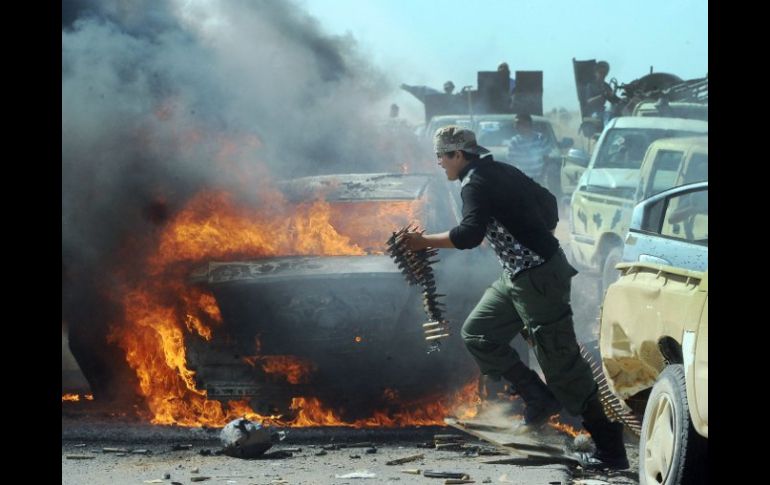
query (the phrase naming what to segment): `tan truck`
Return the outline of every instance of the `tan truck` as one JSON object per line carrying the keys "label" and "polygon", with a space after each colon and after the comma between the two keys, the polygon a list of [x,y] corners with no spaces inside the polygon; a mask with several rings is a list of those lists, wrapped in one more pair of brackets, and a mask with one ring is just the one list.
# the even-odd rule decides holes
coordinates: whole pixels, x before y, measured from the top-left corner
{"label": "tan truck", "polygon": [[[707,181],[670,189],[643,201],[635,207],[628,238],[644,238],[644,249],[634,248],[629,241],[623,258],[635,260],[616,265],[621,277],[607,288],[601,312],[599,345],[603,372],[609,390],[635,419],[642,415],[639,449],[639,481],[641,485],[654,484],[678,485],[707,483],[708,425],[708,275],[707,256],[708,234]],[[681,230],[686,218],[693,219],[693,231]],[[653,260],[674,262],[677,266],[649,262],[648,253],[654,253]]]}
{"label": "tan truck", "polygon": [[613,119],[601,136],[587,169],[582,175],[572,196],[570,207],[569,255],[576,266],[585,271],[597,273],[601,280],[601,294],[617,276],[615,265],[620,261],[633,206],[637,201],[677,185],[708,179],[708,151],[707,122],[671,118],[626,117]]}

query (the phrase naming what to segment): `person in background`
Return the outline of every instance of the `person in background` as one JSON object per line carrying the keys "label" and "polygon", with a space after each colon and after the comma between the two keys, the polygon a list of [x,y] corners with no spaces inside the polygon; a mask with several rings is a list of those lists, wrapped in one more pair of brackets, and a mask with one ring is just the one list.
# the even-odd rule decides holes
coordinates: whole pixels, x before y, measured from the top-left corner
{"label": "person in background", "polygon": [[604,125],[609,121],[609,112],[606,111],[605,105],[608,101],[613,104],[620,102],[620,98],[615,95],[611,87],[605,80],[610,68],[609,63],[605,61],[597,61],[595,68],[595,77],[593,81],[585,85],[584,90],[584,100],[587,112],[593,117],[601,120]]}
{"label": "person in background", "polygon": [[543,179],[545,163],[545,156],[549,151],[548,140],[540,133],[534,130],[531,115],[524,113],[516,114],[515,123],[516,133],[510,140],[508,144],[508,162],[518,168],[525,174],[539,183],[543,183]]}
{"label": "person in background", "polygon": [[[574,331],[570,301],[571,279],[578,273],[569,263],[553,232],[558,222],[557,204],[554,195],[513,166],[495,161],[487,148],[477,145],[475,132],[455,125],[437,129],[434,138],[434,152],[449,181],[460,180],[463,217],[459,225],[443,233],[428,234],[409,232],[401,237],[411,251],[429,248],[475,249],[486,238],[497,255],[503,270],[500,277],[486,291],[463,325],[461,334],[466,347],[478,364],[482,373],[492,379],[506,378],[525,402],[524,422],[530,427],[541,427],[564,406],[572,415],[582,415],[584,428],[590,433],[596,445],[596,452],[582,464],[587,468],[627,469],[629,465],[623,441],[623,424],[608,420],[598,396],[598,388],[588,364],[581,355]],[[509,343],[525,327],[534,347],[534,352],[546,378],[547,384],[521,361],[520,357]]]}

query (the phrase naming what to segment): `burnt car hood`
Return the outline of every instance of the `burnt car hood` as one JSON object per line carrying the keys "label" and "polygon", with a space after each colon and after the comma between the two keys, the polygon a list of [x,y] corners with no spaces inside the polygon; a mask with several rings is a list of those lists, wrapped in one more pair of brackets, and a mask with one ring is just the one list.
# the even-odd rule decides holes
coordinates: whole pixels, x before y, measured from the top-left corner
{"label": "burnt car hood", "polygon": [[367,256],[322,256],[308,257],[300,256],[269,258],[251,261],[211,262],[195,270],[191,276],[191,282],[213,285],[228,284],[256,284],[299,279],[377,277],[386,277],[401,278],[399,270],[386,255],[369,255]]}

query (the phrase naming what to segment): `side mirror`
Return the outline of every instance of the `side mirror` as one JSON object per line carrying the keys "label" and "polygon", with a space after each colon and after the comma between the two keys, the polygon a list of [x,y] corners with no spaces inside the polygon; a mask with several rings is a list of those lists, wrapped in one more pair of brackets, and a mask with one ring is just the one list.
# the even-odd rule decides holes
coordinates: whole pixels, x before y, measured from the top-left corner
{"label": "side mirror", "polygon": [[574,144],[574,139],[570,137],[564,137],[559,143],[559,147],[562,149],[567,149],[571,148]]}
{"label": "side mirror", "polygon": [[591,158],[588,155],[584,150],[580,149],[571,148],[568,152],[566,157],[566,161],[573,164],[583,167],[587,167]]}

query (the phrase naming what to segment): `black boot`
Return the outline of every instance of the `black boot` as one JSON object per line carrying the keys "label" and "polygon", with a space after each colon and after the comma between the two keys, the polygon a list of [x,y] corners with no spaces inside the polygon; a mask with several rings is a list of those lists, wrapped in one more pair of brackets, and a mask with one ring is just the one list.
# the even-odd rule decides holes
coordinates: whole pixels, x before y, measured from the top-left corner
{"label": "black boot", "polygon": [[521,396],[526,405],[524,419],[525,424],[529,426],[536,427],[543,426],[550,416],[559,412],[562,406],[541,379],[538,374],[525,366],[522,362],[518,362],[516,365],[503,374],[504,378],[511,382],[514,391]]}
{"label": "black boot", "polygon": [[620,470],[627,469],[629,465],[623,441],[623,424],[618,422],[612,422],[607,418],[603,408],[597,396],[595,395],[589,400],[586,410],[582,415],[583,419],[583,426],[591,435],[596,446],[596,452],[583,464],[585,468],[600,469],[613,469]]}

